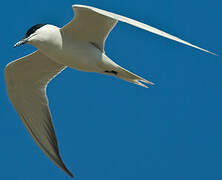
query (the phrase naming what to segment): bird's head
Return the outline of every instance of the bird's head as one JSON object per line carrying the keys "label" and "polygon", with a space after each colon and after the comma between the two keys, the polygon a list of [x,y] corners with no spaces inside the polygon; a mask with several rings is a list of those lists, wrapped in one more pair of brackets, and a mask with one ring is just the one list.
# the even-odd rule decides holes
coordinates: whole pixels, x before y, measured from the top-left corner
{"label": "bird's head", "polygon": [[15,44],[14,47],[17,47],[22,45],[26,43],[28,44],[32,44],[32,42],[39,40],[44,33],[45,26],[48,24],[38,24],[33,26],[29,29],[28,30],[25,35],[25,37]]}

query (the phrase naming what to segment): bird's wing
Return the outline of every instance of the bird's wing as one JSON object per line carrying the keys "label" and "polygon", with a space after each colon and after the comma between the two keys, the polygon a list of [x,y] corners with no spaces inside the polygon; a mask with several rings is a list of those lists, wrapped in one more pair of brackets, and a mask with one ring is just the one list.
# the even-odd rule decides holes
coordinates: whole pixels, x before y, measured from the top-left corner
{"label": "bird's wing", "polygon": [[167,38],[187,45],[198,49],[209,53],[215,55],[217,55],[209,51],[194,45],[181,39],[162,31],[150,26],[135,20],[116,14],[107,11],[92,7],[83,5],[72,5],[73,9],[75,13],[75,16],[72,21],[63,27],[62,30],[66,33],[70,34],[71,35],[75,38],[80,40],[87,41],[93,43],[97,46],[100,48],[98,49],[104,50],[104,47],[105,41],[110,32],[119,20],[120,21],[124,22],[153,33]]}
{"label": "bird's wing", "polygon": [[72,5],[75,15],[71,22],[64,26],[62,29],[66,34],[68,34],[75,39],[92,43],[98,48],[102,51],[104,51],[104,47],[105,41],[107,37],[117,22],[117,20],[110,17],[105,14],[97,13],[92,7],[86,6],[76,5]]}
{"label": "bird's wing", "polygon": [[36,50],[36,52],[14,61],[8,64],[5,69],[5,77],[8,94],[11,101],[15,108],[28,131],[31,135],[35,141],[43,151],[56,165],[62,169],[71,176],[74,177],[69,170],[65,166],[60,156],[56,137],[51,117],[46,94],[46,88],[48,83],[59,73],[66,67],[52,61],[47,57]]}

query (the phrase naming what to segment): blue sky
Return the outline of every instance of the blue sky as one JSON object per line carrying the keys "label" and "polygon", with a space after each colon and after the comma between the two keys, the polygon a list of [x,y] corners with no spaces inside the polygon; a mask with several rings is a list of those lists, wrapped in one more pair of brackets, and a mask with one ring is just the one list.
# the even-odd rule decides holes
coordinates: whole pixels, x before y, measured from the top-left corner
{"label": "blue sky", "polygon": [[[67,166],[75,175],[77,180],[88,180],[92,179],[101,180],[133,180],[137,179],[144,180],[150,179],[155,180],[197,180],[222,179],[221,168],[222,157],[221,153],[222,149],[221,141],[222,137],[222,115],[221,111],[222,97],[222,61],[221,56],[214,56],[158,36],[123,23],[118,23],[106,42],[106,52],[109,57],[127,69],[157,84],[148,89],[137,86],[112,77],[91,73],[84,73],[71,69],[67,69],[49,84],[48,91],[48,97],[62,157]],[[59,169],[43,154],[27,132],[9,100],[6,91],[3,70],[6,64],[13,60],[32,52],[36,49],[28,45],[14,49],[13,44],[23,37],[29,27],[39,23],[50,23],[61,27],[71,20],[73,15],[71,4],[81,4],[90,5],[133,18],[170,33],[201,47],[222,55],[221,44],[218,43],[222,41],[221,10],[222,1],[217,0],[213,1],[189,0],[184,1],[172,0],[142,0],[138,1],[128,0],[92,0],[88,1],[72,0],[55,1],[43,0],[34,1],[22,0],[18,1],[5,1],[1,8],[1,56],[0,66],[1,72],[0,81],[1,97],[0,101],[1,113],[0,140],[1,144],[0,153],[1,162],[0,167],[0,179],[15,180],[32,180],[45,179],[64,180],[69,178],[64,172]]]}

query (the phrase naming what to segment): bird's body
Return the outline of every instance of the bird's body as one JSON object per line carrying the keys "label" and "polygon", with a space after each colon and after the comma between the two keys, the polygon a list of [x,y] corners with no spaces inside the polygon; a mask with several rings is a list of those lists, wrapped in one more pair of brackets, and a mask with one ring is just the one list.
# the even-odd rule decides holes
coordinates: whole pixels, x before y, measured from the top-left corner
{"label": "bird's body", "polygon": [[41,53],[56,63],[76,69],[81,71],[90,72],[94,72],[103,74],[112,75],[133,83],[146,87],[145,85],[136,80],[139,79],[147,83],[154,84],[126,70],[117,64],[113,61],[106,55],[104,51],[101,51],[96,43],[88,41],[82,41],[72,36],[68,33],[65,33],[62,28],[59,28],[53,25],[47,24],[41,29],[37,30],[41,37],[33,37],[31,44],[38,48]]}
{"label": "bird's body", "polygon": [[94,46],[88,42],[83,42],[73,41],[71,37],[67,36],[66,36],[62,33],[61,29],[53,25],[45,25],[44,27],[44,31],[40,33],[44,33],[44,37],[49,37],[39,40],[38,38],[35,42],[35,38],[32,43],[35,47],[37,47],[40,52],[47,56],[53,61],[59,64],[73,68],[83,71],[92,72],[98,72],[99,68],[98,63],[102,63],[104,54],[98,49]]}
{"label": "bird's body", "polygon": [[18,46],[27,43],[35,46],[38,50],[30,55],[23,57],[8,64],[5,69],[5,76],[8,94],[19,115],[32,137],[47,156],[59,167],[71,176],[73,176],[71,172],[65,166],[60,156],[56,137],[52,122],[46,94],[46,88],[48,83],[66,67],[70,67],[79,70],[89,72],[93,72],[110,75],[133,83],[144,87],[148,87],[140,82],[154,84],[134,74],[118,65],[107,56],[104,51],[105,41],[110,32],[119,21],[127,23],[154,33],[190,46],[212,54],[211,52],[196,46],[164,32],[150,26],[123,16],[118,15],[113,13],[92,7],[80,5],[74,5],[75,17],[70,23],[61,28],[47,24],[39,24],[34,26],[28,30],[25,37],[14,46]]}

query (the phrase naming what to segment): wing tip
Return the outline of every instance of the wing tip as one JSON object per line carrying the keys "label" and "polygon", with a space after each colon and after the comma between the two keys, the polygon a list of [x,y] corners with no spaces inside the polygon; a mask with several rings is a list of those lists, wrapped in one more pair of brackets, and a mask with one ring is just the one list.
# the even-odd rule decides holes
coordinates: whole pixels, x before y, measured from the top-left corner
{"label": "wing tip", "polygon": [[72,178],[76,177],[72,174],[72,173],[65,165],[60,156],[60,163],[56,164],[56,165],[60,168]]}
{"label": "wing tip", "polygon": [[201,50],[215,56],[220,56],[217,54],[212,52],[205,49],[199,48],[199,50]]}
{"label": "wing tip", "polygon": [[59,161],[55,161],[55,164],[60,168],[72,178],[74,178],[74,176],[71,171],[67,168],[60,155],[58,151],[58,155],[57,153],[59,159],[57,160]]}
{"label": "wing tip", "polygon": [[218,54],[208,51],[208,53],[213,55],[216,56],[220,56]]}
{"label": "wing tip", "polygon": [[72,178],[74,178],[74,176],[67,168],[65,172]]}

